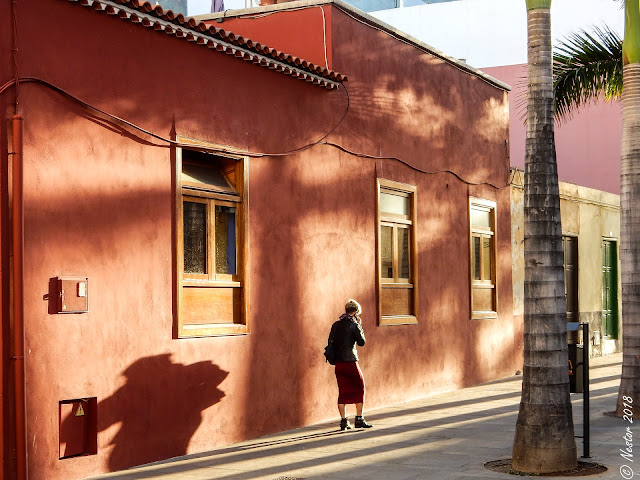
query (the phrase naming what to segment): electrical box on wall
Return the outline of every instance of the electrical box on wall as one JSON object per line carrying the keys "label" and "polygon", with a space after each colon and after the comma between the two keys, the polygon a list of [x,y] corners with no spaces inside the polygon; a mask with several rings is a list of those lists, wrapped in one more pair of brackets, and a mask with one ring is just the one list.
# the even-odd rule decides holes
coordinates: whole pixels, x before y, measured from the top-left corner
{"label": "electrical box on wall", "polygon": [[59,402],[59,458],[62,459],[85,455],[97,454],[97,397],[69,400],[64,400]]}
{"label": "electrical box on wall", "polygon": [[83,313],[88,312],[88,277],[57,277],[58,311],[58,313]]}

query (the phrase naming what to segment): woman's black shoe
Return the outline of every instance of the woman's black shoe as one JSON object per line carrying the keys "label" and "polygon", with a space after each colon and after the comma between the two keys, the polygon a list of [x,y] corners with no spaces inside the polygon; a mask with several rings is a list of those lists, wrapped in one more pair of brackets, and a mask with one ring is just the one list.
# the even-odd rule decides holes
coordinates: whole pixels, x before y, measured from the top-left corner
{"label": "woman's black shoe", "polygon": [[361,416],[356,416],[355,421],[355,427],[358,428],[369,428],[373,427],[373,425],[366,422],[366,420]]}
{"label": "woman's black shoe", "polygon": [[345,430],[352,429],[353,428],[351,424],[347,418],[342,418],[340,424],[340,428],[341,430]]}

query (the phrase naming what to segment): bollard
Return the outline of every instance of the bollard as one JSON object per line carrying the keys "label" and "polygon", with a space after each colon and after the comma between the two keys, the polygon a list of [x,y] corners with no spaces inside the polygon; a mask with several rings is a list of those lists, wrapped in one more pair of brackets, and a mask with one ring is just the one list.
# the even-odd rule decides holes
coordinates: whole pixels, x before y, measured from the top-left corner
{"label": "bollard", "polygon": [[582,370],[583,378],[583,445],[584,449],[583,458],[591,458],[590,453],[590,445],[589,400],[589,324],[587,322],[581,324],[583,331],[583,366]]}

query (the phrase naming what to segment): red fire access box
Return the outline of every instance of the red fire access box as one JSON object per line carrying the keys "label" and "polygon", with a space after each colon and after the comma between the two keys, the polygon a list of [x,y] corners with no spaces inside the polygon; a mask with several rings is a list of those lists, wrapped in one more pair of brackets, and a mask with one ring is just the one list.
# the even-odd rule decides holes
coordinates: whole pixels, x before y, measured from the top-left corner
{"label": "red fire access box", "polygon": [[83,455],[93,454],[97,453],[97,436],[96,405],[97,403],[95,398],[86,398],[88,399],[65,400],[59,402],[59,459]]}

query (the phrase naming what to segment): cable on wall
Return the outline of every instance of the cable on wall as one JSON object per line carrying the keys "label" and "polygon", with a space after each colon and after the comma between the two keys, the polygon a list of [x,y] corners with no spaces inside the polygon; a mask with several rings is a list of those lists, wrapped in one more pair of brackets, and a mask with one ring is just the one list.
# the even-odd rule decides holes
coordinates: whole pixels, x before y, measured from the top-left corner
{"label": "cable on wall", "polygon": [[14,96],[14,114],[18,115],[19,95],[19,88],[18,49],[18,36],[17,11],[17,0],[12,0],[11,5],[12,27],[12,56],[14,67],[14,81],[16,85]]}
{"label": "cable on wall", "polygon": [[[215,154],[227,154],[245,156],[254,158],[267,157],[287,156],[300,153],[318,145],[323,145],[335,148],[355,157],[370,159],[377,161],[382,160],[396,161],[419,173],[430,175],[446,173],[452,175],[464,184],[476,186],[485,185],[500,190],[510,186],[512,182],[512,177],[504,186],[496,185],[490,182],[470,182],[454,171],[446,169],[431,171],[422,169],[398,157],[392,156],[378,156],[352,151],[337,143],[325,141],[327,137],[333,133],[346,117],[350,108],[350,98],[349,93],[345,85],[341,84],[344,89],[347,99],[347,105],[344,113],[334,127],[317,140],[313,142],[289,151],[277,153],[251,152],[231,147],[219,147],[213,148],[209,145],[199,144],[197,139],[184,138],[188,140],[193,140],[193,143],[184,143],[161,136],[124,119],[104,111],[80,99],[61,88],[45,80],[35,77],[26,77],[19,79],[19,83],[37,83],[51,89],[55,92],[87,109],[97,113],[105,119],[124,125],[167,144],[182,148],[197,149]],[[0,95],[16,83],[13,79],[0,86]]]}
{"label": "cable on wall", "polygon": [[[194,143],[183,143],[173,140],[152,132],[122,118],[102,110],[82,100],[63,89],[45,80],[35,77],[22,77],[18,83],[36,83],[47,87],[66,98],[78,104],[87,109],[95,112],[105,118],[127,126],[158,140],[178,147],[195,148],[213,152],[224,153],[253,157],[276,156],[286,156],[302,152],[316,145],[333,133],[346,117],[350,107],[350,99],[348,91],[342,83],[347,99],[347,105],[344,113],[334,127],[317,140],[298,148],[289,151],[277,153],[267,153],[249,152],[245,150],[228,147],[220,147],[213,150],[210,145],[198,144],[196,139],[191,139],[187,137],[182,137],[190,140],[194,140]],[[0,87],[0,94],[1,94],[16,83],[13,79]]]}
{"label": "cable on wall", "polygon": [[499,186],[489,182],[471,182],[464,179],[457,173],[451,170],[447,169],[428,171],[412,165],[403,159],[393,156],[377,156],[355,152],[349,150],[341,145],[330,142],[323,141],[319,143],[323,145],[331,146],[351,155],[363,158],[378,160],[392,160],[401,163],[415,171],[425,174],[430,175],[445,173],[450,174],[465,184],[473,186],[486,185],[498,190],[503,189],[511,185],[511,180],[507,183],[505,185]]}

